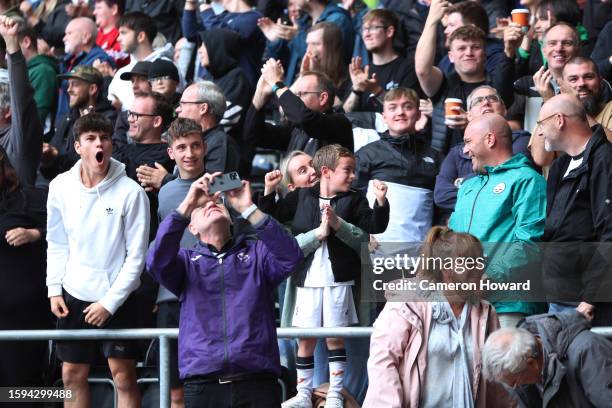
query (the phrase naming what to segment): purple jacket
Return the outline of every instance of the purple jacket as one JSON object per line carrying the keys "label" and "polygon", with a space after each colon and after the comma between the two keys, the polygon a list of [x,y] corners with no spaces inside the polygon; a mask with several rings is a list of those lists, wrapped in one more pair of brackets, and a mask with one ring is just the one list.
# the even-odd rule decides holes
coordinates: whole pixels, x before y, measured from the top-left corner
{"label": "purple jacket", "polygon": [[180,378],[211,374],[240,374],[258,372],[268,372],[280,376],[281,371],[275,323],[274,292],[278,284],[287,277],[303,259],[303,255],[295,239],[288,235],[276,221],[268,217],[254,227],[258,239],[238,235],[223,257],[219,258],[211,252],[207,245],[199,243],[192,249],[180,249],[180,240],[189,221],[174,210],[160,224],[155,241],[147,259],[147,271],[162,285],[178,296],[181,303],[179,329],[179,368]]}

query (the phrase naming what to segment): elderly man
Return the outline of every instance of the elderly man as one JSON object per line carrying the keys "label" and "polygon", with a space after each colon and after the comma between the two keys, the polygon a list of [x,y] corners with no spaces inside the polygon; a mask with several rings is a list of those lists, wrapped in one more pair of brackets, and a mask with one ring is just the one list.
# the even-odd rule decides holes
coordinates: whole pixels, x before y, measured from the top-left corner
{"label": "elderly man", "polygon": [[582,316],[575,312],[549,315],[529,316],[519,328],[506,328],[493,332],[485,342],[482,359],[484,375],[490,380],[505,384],[513,389],[514,396],[520,401],[520,406],[528,408],[553,407],[609,407],[612,400],[612,369],[612,343],[589,330],[590,326]]}
{"label": "elderly man", "polygon": [[[456,204],[458,188],[464,180],[474,176],[470,157],[463,152],[464,144],[462,143],[450,149],[448,154],[443,161],[435,183],[434,200],[437,206],[450,215]],[[473,90],[467,97],[467,120],[471,121],[486,114],[494,113],[505,117],[507,112],[504,102],[495,89],[487,85],[482,85]],[[512,150],[514,154],[521,153],[530,156],[527,146],[530,136],[528,132],[520,130],[512,132]]]}
{"label": "elderly man", "polygon": [[543,139],[546,150],[567,153],[553,162],[548,178],[547,197],[548,203],[544,241],[554,243],[548,250],[555,251],[544,258],[544,282],[547,296],[551,302],[551,313],[575,308],[590,320],[596,317],[596,323],[607,324],[612,322],[612,311],[609,303],[596,304],[596,300],[602,300],[599,294],[604,276],[609,273],[609,263],[598,257],[593,244],[576,245],[575,242],[612,242],[612,226],[610,212],[612,145],[607,139],[601,126],[590,128],[585,110],[580,101],[572,95],[563,94],[550,99],[540,110],[536,136]]}
{"label": "elderly man", "polygon": [[[66,28],[63,40],[64,44],[65,55],[60,64],[60,71],[63,75],[69,72],[78,65],[87,65],[92,66],[95,60],[99,60],[107,63],[113,67],[115,66],[114,60],[100,47],[96,45],[97,28],[94,22],[90,18],[80,17],[70,21]],[[56,116],[56,121],[59,121],[64,114],[69,111],[68,80],[63,80],[61,85],[57,111]]]}
{"label": "elderly man", "polygon": [[[505,119],[497,114],[486,114],[469,122],[465,131],[464,142],[464,152],[472,159],[472,169],[477,175],[463,182],[459,190],[455,209],[449,221],[449,227],[458,232],[470,233],[483,242],[508,243],[513,244],[492,248],[487,274],[494,281],[511,281],[516,278],[513,271],[523,269],[529,262],[523,247],[540,239],[544,228],[546,199],[544,178],[531,167],[529,159],[522,154],[512,155],[512,133]],[[504,327],[515,326],[522,317],[536,312],[536,305],[519,301],[497,302],[493,303],[499,315],[500,325]]]}
{"label": "elderly man", "polygon": [[[242,236],[233,237],[231,218],[225,206],[218,202],[221,193],[209,194],[211,180],[220,173],[205,175],[194,182],[182,203],[161,223],[156,239],[147,261],[147,268],[157,281],[181,299],[179,330],[179,373],[184,382],[186,406],[212,406],[225,407],[243,405],[266,408],[280,405],[280,394],[277,380],[281,372],[276,334],[273,298],[277,285],[291,273],[304,258],[296,240],[289,236],[277,222],[259,210],[252,202],[249,184],[245,180],[241,189],[226,192],[225,199],[253,225],[258,240]],[[201,241],[192,249],[179,248],[185,227]]]}

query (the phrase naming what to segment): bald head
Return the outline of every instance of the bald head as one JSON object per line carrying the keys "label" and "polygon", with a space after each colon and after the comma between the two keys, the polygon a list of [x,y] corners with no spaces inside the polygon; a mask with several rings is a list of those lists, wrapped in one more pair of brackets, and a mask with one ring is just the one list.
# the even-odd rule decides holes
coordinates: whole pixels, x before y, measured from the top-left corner
{"label": "bald head", "polygon": [[572,156],[579,154],[583,149],[592,134],[584,107],[580,101],[576,96],[569,94],[561,94],[552,98],[545,103],[540,110],[537,124],[535,132],[538,137],[543,137],[545,150],[549,152],[556,151],[562,151]]}
{"label": "bald head", "polygon": [[512,135],[511,130],[506,121],[502,116],[494,113],[488,113],[472,120],[465,129],[464,136],[464,147],[463,152],[471,158],[473,171],[482,174],[486,173],[486,166],[496,166],[503,163],[512,157]]}
{"label": "bald head", "polygon": [[85,17],[74,18],[66,27],[63,40],[66,54],[76,54],[82,51],[86,51],[87,52],[95,45],[97,32],[97,27],[92,19]]}
{"label": "bald head", "polygon": [[569,94],[559,94],[548,100],[541,108],[541,114],[547,116],[557,113],[560,113],[568,117],[577,119],[584,122],[587,122],[586,113],[582,104],[576,96]]}
{"label": "bald head", "polygon": [[488,133],[492,133],[495,135],[497,144],[499,144],[498,148],[512,149],[512,131],[504,117],[495,113],[488,113],[474,119],[468,124],[468,128],[473,126],[476,131],[483,135]]}

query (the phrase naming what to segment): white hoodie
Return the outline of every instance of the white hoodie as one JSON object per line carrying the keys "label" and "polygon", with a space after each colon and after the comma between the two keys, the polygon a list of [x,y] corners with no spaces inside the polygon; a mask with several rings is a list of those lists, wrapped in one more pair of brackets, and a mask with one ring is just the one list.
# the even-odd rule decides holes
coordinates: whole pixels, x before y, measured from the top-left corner
{"label": "white hoodie", "polygon": [[62,295],[62,287],[75,298],[89,302],[98,302],[113,315],[131,292],[138,288],[147,250],[150,220],[149,201],[143,189],[125,174],[125,165],[111,158],[108,175],[94,188],[86,188],[81,181],[81,159],[67,172],[60,174],[50,183],[47,205],[47,284],[49,297]]}

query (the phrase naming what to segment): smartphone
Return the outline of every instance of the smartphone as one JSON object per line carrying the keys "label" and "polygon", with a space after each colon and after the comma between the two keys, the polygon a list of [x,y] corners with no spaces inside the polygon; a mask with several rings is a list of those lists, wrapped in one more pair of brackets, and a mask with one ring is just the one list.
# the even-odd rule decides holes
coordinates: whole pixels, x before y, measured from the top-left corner
{"label": "smartphone", "polygon": [[209,193],[212,194],[218,192],[223,192],[240,188],[242,187],[242,183],[240,178],[237,172],[230,172],[214,178],[209,185]]}

